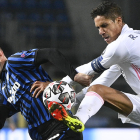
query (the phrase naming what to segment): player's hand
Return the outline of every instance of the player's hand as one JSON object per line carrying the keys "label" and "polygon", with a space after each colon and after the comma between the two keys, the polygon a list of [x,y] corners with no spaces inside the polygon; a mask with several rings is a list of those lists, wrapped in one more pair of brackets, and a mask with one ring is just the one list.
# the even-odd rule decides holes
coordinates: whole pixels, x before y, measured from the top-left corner
{"label": "player's hand", "polygon": [[74,80],[76,82],[77,82],[83,86],[89,86],[92,81],[92,80],[94,76],[95,75],[90,76],[92,75],[88,75],[81,73],[79,73],[75,75]]}
{"label": "player's hand", "polygon": [[48,87],[48,84],[52,82],[48,81],[44,82],[38,81],[37,81],[33,83],[31,87],[30,92],[34,91],[32,97],[33,97],[37,98],[44,90],[46,87],[47,85]]}

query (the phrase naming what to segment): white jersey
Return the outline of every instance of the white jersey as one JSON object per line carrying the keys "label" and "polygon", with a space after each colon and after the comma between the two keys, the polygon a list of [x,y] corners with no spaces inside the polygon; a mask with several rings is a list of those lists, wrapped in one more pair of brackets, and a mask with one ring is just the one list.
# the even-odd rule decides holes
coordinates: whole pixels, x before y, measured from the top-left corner
{"label": "white jersey", "polygon": [[[138,94],[140,94],[140,31],[136,30],[132,30],[134,29],[127,27],[129,26],[125,24],[123,27],[122,31],[118,38],[107,46],[105,50],[102,55],[101,54],[102,60],[101,59],[100,63],[103,68],[109,68],[102,73],[99,78],[98,78],[94,81],[93,81],[91,85],[96,84],[100,84],[108,86],[112,86],[110,85],[122,74],[126,81],[134,91],[135,92]],[[96,74],[96,72],[92,69],[91,62],[87,63],[89,64],[85,64],[76,68],[77,71],[82,73],[89,74]],[[64,80],[66,79],[65,77]]]}

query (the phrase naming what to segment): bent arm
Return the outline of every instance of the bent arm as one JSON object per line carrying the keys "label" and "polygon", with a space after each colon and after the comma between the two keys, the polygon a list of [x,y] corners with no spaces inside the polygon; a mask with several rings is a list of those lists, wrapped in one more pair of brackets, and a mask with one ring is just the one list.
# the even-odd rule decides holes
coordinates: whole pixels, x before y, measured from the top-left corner
{"label": "bent arm", "polygon": [[74,80],[74,76],[78,73],[77,72],[71,64],[65,57],[65,56],[56,49],[52,48],[45,48],[43,49],[39,49],[37,52],[36,58],[35,60],[35,64],[38,66],[44,63],[49,62],[50,62],[60,69],[68,75],[69,75],[72,80]]}
{"label": "bent arm", "polygon": [[[110,68],[105,71],[97,78],[90,84],[90,86],[98,84],[104,85],[109,87],[118,79],[121,74],[121,72],[120,68],[116,65],[112,65]],[[82,89],[82,90],[84,94],[88,91],[86,90],[90,87],[86,87]]]}

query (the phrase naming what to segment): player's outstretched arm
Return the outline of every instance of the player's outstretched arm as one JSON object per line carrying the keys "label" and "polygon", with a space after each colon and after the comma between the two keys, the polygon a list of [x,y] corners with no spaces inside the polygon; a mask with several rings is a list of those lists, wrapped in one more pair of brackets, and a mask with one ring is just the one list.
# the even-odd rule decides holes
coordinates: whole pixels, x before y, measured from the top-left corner
{"label": "player's outstretched arm", "polygon": [[[73,81],[74,81],[74,78],[77,73],[78,73],[72,65],[65,57],[63,54],[56,49],[52,48],[47,48],[43,49],[39,49],[37,52],[37,54],[35,64],[39,66],[40,65],[44,63],[47,63],[48,61],[50,62],[60,69],[64,72],[65,72],[67,76],[68,74]],[[90,82],[90,78],[87,74],[87,77],[86,74],[80,82],[81,85],[84,86],[88,86],[91,81]]]}

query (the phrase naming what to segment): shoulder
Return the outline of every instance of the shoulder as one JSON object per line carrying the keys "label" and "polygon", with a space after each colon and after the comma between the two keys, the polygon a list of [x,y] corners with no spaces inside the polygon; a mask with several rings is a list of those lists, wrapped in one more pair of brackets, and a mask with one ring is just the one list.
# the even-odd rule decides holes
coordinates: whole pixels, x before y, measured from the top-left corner
{"label": "shoulder", "polygon": [[119,52],[123,50],[127,51],[125,50],[128,49],[132,44],[133,43],[134,43],[136,39],[137,41],[140,35],[140,31],[138,35],[138,33],[136,33],[136,31],[131,28],[130,28],[127,26],[125,26],[125,27],[122,31],[118,38],[107,46],[107,47],[109,50],[114,52],[115,51],[119,51]]}
{"label": "shoulder", "polygon": [[139,40],[140,36],[140,30],[133,30],[133,28],[128,27],[127,23],[126,26],[125,24],[120,35],[117,40],[119,43],[120,41],[122,45],[130,46],[131,45],[136,41]]}
{"label": "shoulder", "polygon": [[14,54],[7,58],[9,59],[7,60],[11,59],[16,58],[14,59],[19,58],[27,58],[35,55],[38,50],[39,49],[31,49],[27,51],[23,50],[18,52]]}
{"label": "shoulder", "polygon": [[116,40],[109,44],[107,46],[105,50],[104,55],[105,57],[112,58],[113,57],[117,59],[117,58],[121,58],[126,56],[130,53],[129,52],[126,46],[127,46],[127,42],[128,44],[130,43],[126,40],[125,39],[127,35],[124,36],[120,35]]}

